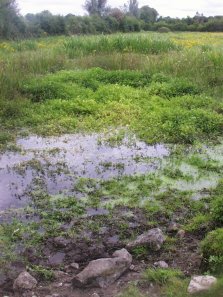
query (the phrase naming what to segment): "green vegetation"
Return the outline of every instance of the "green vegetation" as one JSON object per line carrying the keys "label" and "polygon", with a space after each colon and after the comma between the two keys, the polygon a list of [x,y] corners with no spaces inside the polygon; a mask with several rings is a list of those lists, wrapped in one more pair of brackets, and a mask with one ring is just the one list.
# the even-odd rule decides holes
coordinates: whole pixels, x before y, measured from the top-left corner
{"label": "green vegetation", "polygon": [[173,282],[173,279],[180,277],[182,277],[182,272],[177,270],[171,269],[170,268],[166,269],[158,268],[160,269],[147,269],[144,273],[144,280],[148,282],[152,282],[159,285],[165,285],[169,283],[169,282]]}
{"label": "green vegetation", "polygon": [[207,234],[207,235],[201,244],[201,248],[203,253],[203,256],[205,263],[204,263],[211,272],[219,273],[223,272],[222,267],[223,269],[223,244],[222,246],[223,238],[223,228],[219,228]]}

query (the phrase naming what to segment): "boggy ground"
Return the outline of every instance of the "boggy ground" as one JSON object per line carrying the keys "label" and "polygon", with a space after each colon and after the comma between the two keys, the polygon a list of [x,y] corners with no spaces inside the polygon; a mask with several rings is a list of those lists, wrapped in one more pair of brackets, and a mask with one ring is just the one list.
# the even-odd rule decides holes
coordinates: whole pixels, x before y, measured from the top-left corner
{"label": "boggy ground", "polygon": [[[221,37],[215,45],[187,43],[181,35],[148,35],[144,34],[70,39],[49,40],[51,47],[30,51],[23,42],[24,50],[10,54],[7,61],[1,49],[3,59],[0,74],[1,89],[0,112],[0,178],[1,211],[0,218],[0,288],[2,296],[16,296],[12,289],[13,281],[21,270],[26,269],[40,281],[34,295],[42,297],[54,293],[64,296],[90,296],[96,291],[102,296],[173,296],[186,297],[190,275],[210,273],[219,277],[219,286],[208,295],[222,297],[222,284],[221,280],[223,259],[222,240],[222,205],[223,185],[222,180],[223,156],[222,133],[223,129],[222,80],[223,59]],[[144,246],[132,249],[134,267],[106,290],[91,289],[73,290],[70,285],[71,278],[88,264],[89,260],[110,256],[116,250],[123,247],[137,236],[154,227],[160,227],[167,238],[160,252],[153,252]],[[166,270],[153,269],[153,263],[159,260],[167,261],[170,268]],[[78,271],[68,266],[75,262],[80,265]],[[105,45],[112,44],[112,53]]]}
{"label": "boggy ground", "polygon": [[[154,267],[154,263],[160,260],[167,262],[170,268],[179,270],[184,274],[183,287],[185,294],[190,275],[202,273],[202,257],[200,244],[206,233],[216,225],[212,212],[215,206],[216,192],[222,191],[221,175],[223,163],[221,158],[222,144],[184,146],[162,145],[149,146],[124,129],[119,129],[103,134],[82,135],[78,134],[56,137],[28,137],[17,141],[18,150],[14,152],[6,152],[1,156],[2,162],[1,174],[6,177],[9,185],[2,193],[7,193],[8,199],[1,201],[2,210],[8,202],[12,209],[1,211],[1,243],[2,257],[1,286],[2,294],[17,296],[12,289],[12,284],[18,273],[26,268],[40,281],[35,293],[38,297],[58,292],[62,296],[90,296],[96,291],[103,296],[115,296],[131,283],[138,283],[140,290],[146,294],[153,292],[157,297],[162,293],[159,286],[149,287],[150,281],[144,279],[145,270]],[[118,282],[106,289],[71,289],[71,279],[86,266],[91,260],[111,256],[114,251],[122,248],[137,236],[155,227],[160,227],[166,237],[166,242],[159,252],[152,251],[145,246],[138,247],[130,251],[133,256],[133,268],[124,275]],[[73,263],[79,263],[79,269],[74,269],[69,265]],[[19,201],[15,189],[20,192]],[[183,230],[183,237],[179,234]]]}

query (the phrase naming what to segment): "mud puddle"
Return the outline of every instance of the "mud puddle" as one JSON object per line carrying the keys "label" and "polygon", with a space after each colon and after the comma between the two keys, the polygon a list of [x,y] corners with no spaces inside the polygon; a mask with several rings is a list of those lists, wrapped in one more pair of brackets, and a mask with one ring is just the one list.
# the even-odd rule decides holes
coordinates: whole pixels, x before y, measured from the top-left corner
{"label": "mud puddle", "polygon": [[41,180],[48,193],[53,195],[62,193],[69,194],[75,183],[80,177],[102,179],[108,179],[125,175],[141,174],[155,171],[160,165],[163,158],[169,155],[169,150],[163,144],[158,144],[154,146],[150,146],[143,142],[138,140],[135,136],[125,135],[117,144],[112,144],[107,141],[109,135],[98,134],[94,133],[89,135],[77,134],[43,138],[38,136],[33,136],[18,139],[17,144],[22,151],[16,152],[6,152],[0,155],[0,210],[21,207],[29,203],[29,198],[27,194],[27,190],[32,190],[33,185],[36,181]]}

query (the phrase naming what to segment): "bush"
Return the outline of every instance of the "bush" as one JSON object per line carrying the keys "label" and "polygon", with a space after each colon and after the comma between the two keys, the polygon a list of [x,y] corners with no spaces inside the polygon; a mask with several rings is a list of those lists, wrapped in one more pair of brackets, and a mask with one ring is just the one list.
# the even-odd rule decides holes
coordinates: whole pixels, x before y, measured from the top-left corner
{"label": "bush", "polygon": [[158,30],[159,33],[168,33],[172,31],[167,27],[160,27]]}
{"label": "bush", "polygon": [[215,273],[219,273],[223,272],[223,228],[219,228],[207,234],[207,235],[201,244],[201,248],[203,255],[204,266],[210,271]]}

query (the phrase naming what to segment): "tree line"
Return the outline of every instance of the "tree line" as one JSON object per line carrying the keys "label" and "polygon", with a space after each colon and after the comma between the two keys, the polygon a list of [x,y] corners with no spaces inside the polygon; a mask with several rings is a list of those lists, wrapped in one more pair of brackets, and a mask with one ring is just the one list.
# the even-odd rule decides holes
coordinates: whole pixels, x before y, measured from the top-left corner
{"label": "tree line", "polygon": [[140,7],[137,0],[130,0],[121,8],[111,7],[107,4],[107,0],[86,0],[83,6],[87,13],[85,16],[77,16],[73,14],[69,14],[65,16],[55,15],[48,11],[44,11],[34,14],[29,12],[26,16],[21,16],[17,7],[16,0],[0,0],[0,39],[13,39],[31,37],[38,37],[56,35],[98,34],[101,33],[108,34],[116,32],[138,32],[142,30],[147,31],[158,31],[162,32],[175,31],[223,32],[223,16],[207,17],[197,13],[194,17],[180,18],[163,17],[158,14],[157,10],[147,5]]}

